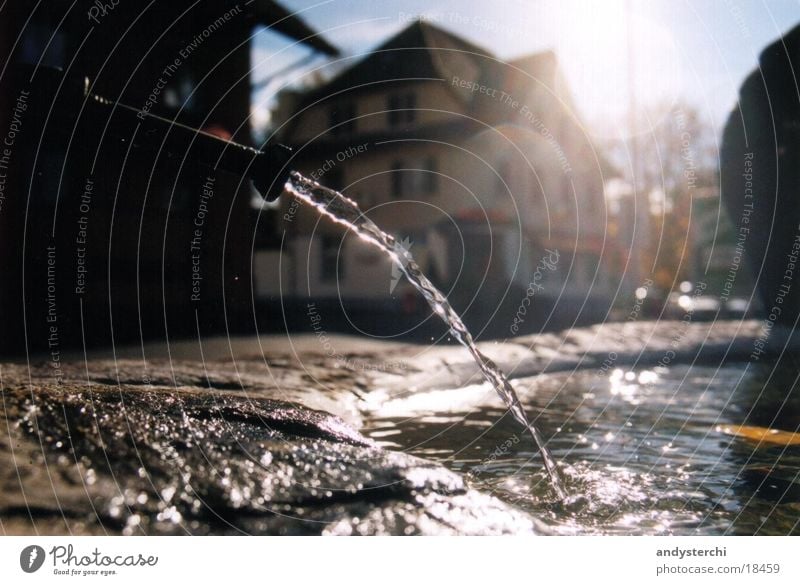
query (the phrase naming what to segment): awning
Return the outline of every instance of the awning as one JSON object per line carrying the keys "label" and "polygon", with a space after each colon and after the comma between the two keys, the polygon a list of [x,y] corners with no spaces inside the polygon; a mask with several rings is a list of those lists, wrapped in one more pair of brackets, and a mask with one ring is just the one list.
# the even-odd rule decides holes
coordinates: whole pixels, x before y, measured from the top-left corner
{"label": "awning", "polygon": [[301,19],[273,0],[255,0],[249,7],[255,19],[259,23],[296,40],[301,41],[317,50],[330,56],[339,56],[339,50],[329,43]]}

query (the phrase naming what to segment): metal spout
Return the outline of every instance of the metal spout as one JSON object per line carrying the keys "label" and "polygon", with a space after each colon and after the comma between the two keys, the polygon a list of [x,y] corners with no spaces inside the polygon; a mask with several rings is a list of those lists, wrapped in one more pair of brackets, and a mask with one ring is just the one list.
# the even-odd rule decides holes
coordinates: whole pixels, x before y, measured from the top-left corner
{"label": "metal spout", "polygon": [[87,77],[84,81],[84,97],[92,102],[94,108],[103,108],[101,115],[111,118],[109,124],[109,134],[113,137],[124,140],[133,137],[133,147],[158,152],[170,158],[181,158],[195,164],[249,178],[265,200],[273,201],[281,195],[290,172],[289,164],[293,150],[281,144],[268,144],[260,150],[224,139],[204,131],[89,92],[90,83]]}

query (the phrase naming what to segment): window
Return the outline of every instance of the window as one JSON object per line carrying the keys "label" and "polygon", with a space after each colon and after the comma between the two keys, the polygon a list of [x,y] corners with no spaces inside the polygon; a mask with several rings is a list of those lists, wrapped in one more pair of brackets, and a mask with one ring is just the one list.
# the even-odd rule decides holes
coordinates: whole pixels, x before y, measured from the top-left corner
{"label": "window", "polygon": [[344,272],[344,257],[339,254],[340,248],[340,238],[330,235],[324,235],[321,239],[322,250],[321,255],[321,281],[327,283],[335,282],[339,279],[343,278]]}
{"label": "window", "polygon": [[404,173],[403,168],[403,163],[400,161],[396,161],[392,164],[391,173],[391,194],[393,198],[399,198],[403,196],[404,192],[404,184],[403,177]]}
{"label": "window", "polygon": [[428,157],[424,159],[418,159],[412,162],[409,166],[410,170],[406,171],[406,178],[404,186],[404,192],[413,196],[418,196],[424,194],[430,195],[436,192],[438,184],[438,178],[436,160],[434,157]]}
{"label": "window", "polygon": [[496,165],[497,178],[496,193],[501,197],[507,197],[512,191],[512,185],[511,166],[508,160],[503,160]]}
{"label": "window", "polygon": [[333,136],[341,136],[354,133],[356,130],[356,111],[355,104],[351,102],[336,104],[329,110],[329,125],[330,131]]}
{"label": "window", "polygon": [[429,194],[435,194],[438,188],[438,168],[436,159],[433,156],[426,158],[423,166],[422,179],[422,192]]}
{"label": "window", "polygon": [[430,156],[421,160],[410,161],[407,166],[401,161],[395,161],[392,166],[391,181],[391,193],[394,198],[399,198],[408,196],[415,197],[425,194],[435,194],[438,188],[438,169],[436,157]]}
{"label": "window", "polygon": [[390,127],[395,127],[413,123],[416,117],[416,97],[414,93],[406,93],[404,94],[393,94],[389,96],[387,109],[388,121]]}

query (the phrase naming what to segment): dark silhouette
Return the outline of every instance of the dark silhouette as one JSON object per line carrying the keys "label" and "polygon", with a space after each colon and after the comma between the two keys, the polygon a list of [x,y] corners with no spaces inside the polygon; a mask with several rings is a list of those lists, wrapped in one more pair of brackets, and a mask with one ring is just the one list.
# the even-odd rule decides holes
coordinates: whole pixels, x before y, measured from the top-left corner
{"label": "dark silhouette", "polygon": [[794,328],[800,313],[800,205],[798,201],[800,185],[800,94],[798,77],[800,61],[800,25],[765,49],[760,56],[759,67],[742,84],[738,106],[731,114],[724,132],[721,156],[721,192],[753,273],[768,326],[778,324]]}
{"label": "dark silhouette", "polygon": [[[254,28],[262,25],[330,55],[337,51],[297,18],[271,0],[253,2],[162,0],[146,6],[133,2],[80,4],[57,0],[38,5],[12,0],[0,6],[0,142],[7,140],[0,159],[0,353],[49,352],[55,364],[62,349],[179,336],[252,330],[251,256],[258,211],[252,207],[253,187],[241,174],[252,174],[251,164],[258,156],[250,135],[251,48]],[[275,172],[264,167],[262,175],[249,177],[259,190],[275,191]],[[200,136],[188,128],[202,128]]]}

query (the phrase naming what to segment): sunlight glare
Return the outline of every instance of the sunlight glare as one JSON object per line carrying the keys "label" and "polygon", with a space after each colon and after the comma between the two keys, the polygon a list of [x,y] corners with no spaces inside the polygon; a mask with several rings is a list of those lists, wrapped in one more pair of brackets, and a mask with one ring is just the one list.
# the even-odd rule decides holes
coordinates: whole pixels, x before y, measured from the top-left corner
{"label": "sunlight glare", "polygon": [[[678,48],[672,33],[657,21],[657,15],[650,12],[647,4],[627,2],[623,0],[610,0],[605,2],[565,4],[562,14],[564,35],[556,50],[566,75],[566,82],[579,103],[584,104],[587,118],[598,133],[610,136],[629,134],[628,115],[630,101],[629,72],[631,68],[629,57],[633,59],[633,88],[638,106],[669,105],[676,100],[682,89],[682,70]],[[637,132],[647,131],[647,126],[638,128]],[[659,120],[649,120],[655,125]]]}

